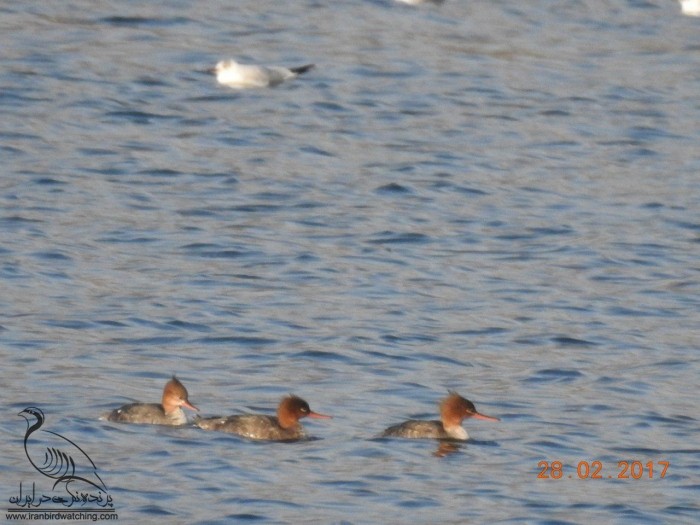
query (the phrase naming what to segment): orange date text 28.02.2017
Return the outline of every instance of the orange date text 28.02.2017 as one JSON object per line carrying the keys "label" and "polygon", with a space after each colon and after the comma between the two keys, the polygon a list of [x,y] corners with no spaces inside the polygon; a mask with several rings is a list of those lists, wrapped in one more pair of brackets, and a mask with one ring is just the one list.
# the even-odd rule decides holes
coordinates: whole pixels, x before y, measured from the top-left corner
{"label": "orange date text 28.02.2017", "polygon": [[670,461],[617,461],[617,468],[613,473],[604,471],[604,464],[600,461],[580,461],[574,466],[566,466],[560,461],[543,461],[538,462],[539,473],[537,478],[542,479],[610,479],[614,478],[619,479],[659,479],[664,478],[670,465]]}

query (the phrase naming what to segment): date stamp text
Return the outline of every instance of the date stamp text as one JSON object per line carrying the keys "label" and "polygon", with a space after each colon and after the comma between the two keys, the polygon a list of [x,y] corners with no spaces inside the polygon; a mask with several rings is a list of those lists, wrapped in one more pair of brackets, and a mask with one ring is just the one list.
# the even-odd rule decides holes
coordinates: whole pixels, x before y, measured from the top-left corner
{"label": "date stamp text", "polygon": [[612,471],[601,461],[580,461],[575,465],[566,465],[559,460],[551,461],[543,461],[538,462],[539,473],[537,479],[614,479],[663,479],[666,475],[670,465],[670,461],[650,461],[644,462],[635,460],[631,461],[624,460],[617,462],[617,468]]}

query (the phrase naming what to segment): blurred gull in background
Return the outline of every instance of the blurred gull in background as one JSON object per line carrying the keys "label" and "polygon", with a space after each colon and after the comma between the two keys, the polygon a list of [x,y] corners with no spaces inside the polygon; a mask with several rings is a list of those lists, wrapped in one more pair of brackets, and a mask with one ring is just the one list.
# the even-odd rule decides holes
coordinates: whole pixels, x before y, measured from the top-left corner
{"label": "blurred gull in background", "polygon": [[239,89],[268,87],[272,87],[278,85],[287,80],[292,79],[314,67],[313,64],[290,68],[275,66],[264,66],[239,64],[234,60],[231,59],[218,62],[212,71],[216,76],[218,82],[232,88]]}
{"label": "blurred gull in background", "polygon": [[695,16],[700,17],[700,0],[680,0],[681,8],[682,13],[689,16]]}

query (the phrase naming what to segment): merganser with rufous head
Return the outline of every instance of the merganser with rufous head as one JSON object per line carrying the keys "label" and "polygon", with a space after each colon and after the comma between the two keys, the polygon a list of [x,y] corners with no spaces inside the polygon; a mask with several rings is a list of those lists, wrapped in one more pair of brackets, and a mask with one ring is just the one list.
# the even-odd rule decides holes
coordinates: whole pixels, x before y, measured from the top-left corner
{"label": "merganser with rufous head", "polygon": [[501,421],[497,418],[479,413],[472,402],[462,397],[455,392],[450,391],[448,396],[441,401],[440,408],[441,420],[409,420],[386,429],[380,437],[422,438],[437,439],[468,440],[469,436],[467,432],[462,426],[462,421],[467,418],[472,418],[490,421]]}
{"label": "merganser with rufous head", "polygon": [[306,417],[318,419],[330,419],[330,416],[314,412],[310,408],[308,403],[298,396],[290,395],[281,400],[278,406],[276,416],[253,414],[235,415],[224,417],[201,418],[195,421],[195,425],[205,430],[210,430],[235,434],[253,440],[278,441],[293,441],[307,438],[307,436],[299,420]]}
{"label": "merganser with rufous head", "polygon": [[189,402],[187,388],[174,376],[164,387],[161,403],[136,403],[128,404],[114,410],[105,417],[108,421],[138,424],[154,424],[175,426],[187,424],[187,417],[182,408],[183,407],[196,411],[200,410]]}

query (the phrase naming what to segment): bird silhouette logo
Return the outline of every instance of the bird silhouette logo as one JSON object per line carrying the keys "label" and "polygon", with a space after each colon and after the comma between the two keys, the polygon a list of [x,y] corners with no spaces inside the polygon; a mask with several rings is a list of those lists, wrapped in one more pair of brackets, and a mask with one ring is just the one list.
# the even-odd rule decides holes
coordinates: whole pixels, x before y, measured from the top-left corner
{"label": "bird silhouette logo", "polygon": [[45,417],[41,409],[34,407],[27,407],[18,414],[27,421],[27,428],[24,439],[24,448],[27,458],[31,464],[38,472],[47,477],[55,480],[53,489],[60,483],[68,484],[77,481],[82,481],[101,491],[107,492],[107,487],[98,474],[95,464],[84,450],[71,440],[55,432],[41,429],[41,432],[49,435],[47,436],[40,435],[48,441],[49,445],[41,444],[32,446],[33,440],[29,438],[44,425]]}

